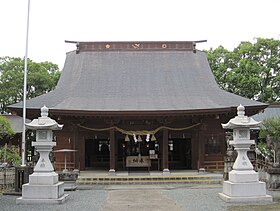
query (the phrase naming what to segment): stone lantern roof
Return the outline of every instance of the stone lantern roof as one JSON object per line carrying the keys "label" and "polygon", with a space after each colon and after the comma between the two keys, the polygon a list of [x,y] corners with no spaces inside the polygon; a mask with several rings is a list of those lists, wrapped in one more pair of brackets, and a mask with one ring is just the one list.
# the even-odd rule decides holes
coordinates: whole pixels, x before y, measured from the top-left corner
{"label": "stone lantern roof", "polygon": [[44,105],[41,109],[41,117],[40,117],[37,119],[32,120],[32,122],[26,124],[26,128],[33,130],[43,129],[46,130],[61,130],[63,126],[63,125],[58,124],[56,121],[48,117],[48,111],[49,109],[45,106]]}
{"label": "stone lantern roof", "polygon": [[225,129],[231,129],[239,127],[254,128],[259,127],[261,123],[256,121],[251,117],[245,116],[245,107],[240,104],[237,108],[237,116],[229,121],[228,123],[224,124],[222,124],[222,127]]}

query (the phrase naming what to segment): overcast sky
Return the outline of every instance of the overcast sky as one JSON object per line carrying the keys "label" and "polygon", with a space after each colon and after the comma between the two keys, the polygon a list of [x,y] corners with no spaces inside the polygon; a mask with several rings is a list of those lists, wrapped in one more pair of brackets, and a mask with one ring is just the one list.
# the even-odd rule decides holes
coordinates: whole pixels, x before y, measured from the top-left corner
{"label": "overcast sky", "polygon": [[[31,0],[28,57],[37,62],[48,61],[55,63],[62,69],[66,52],[76,49],[74,44],[65,44],[64,40],[85,41],[179,41],[208,40],[207,43],[198,44],[197,48],[203,50],[211,47],[215,48],[221,45],[231,50],[242,41],[248,41],[253,42],[256,37],[280,39],[280,1],[276,0],[97,0]],[[28,0],[0,0],[0,14],[1,26],[0,37],[1,41],[0,50],[0,56],[24,57],[25,49],[27,10]]]}

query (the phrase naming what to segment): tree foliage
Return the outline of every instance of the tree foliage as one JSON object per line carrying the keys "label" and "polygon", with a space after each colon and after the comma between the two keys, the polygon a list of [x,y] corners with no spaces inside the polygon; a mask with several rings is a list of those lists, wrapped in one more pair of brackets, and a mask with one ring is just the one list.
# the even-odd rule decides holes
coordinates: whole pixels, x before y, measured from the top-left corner
{"label": "tree foliage", "polygon": [[18,166],[20,164],[21,160],[20,154],[19,150],[20,151],[18,146],[12,145],[11,146],[5,145],[0,148],[0,162],[2,163],[6,163],[10,166]]}
{"label": "tree foliage", "polygon": [[12,137],[16,134],[15,133],[11,127],[10,123],[4,116],[0,116],[0,139],[2,139],[8,137]]}
{"label": "tree foliage", "polygon": [[261,129],[260,130],[259,137],[263,139],[266,139],[268,135],[274,140],[272,141],[279,141],[280,143],[280,116],[278,117],[274,117],[263,120]]}
{"label": "tree foliage", "polygon": [[[23,100],[23,89],[24,67],[24,59],[19,58],[7,57],[0,57],[0,113],[3,113],[7,111],[7,106],[11,104],[16,103]],[[61,73],[57,65],[50,62],[46,62],[36,63],[29,59],[28,61],[27,86],[27,94],[26,98],[30,99],[48,92],[54,89],[56,85]]]}
{"label": "tree foliage", "polygon": [[209,63],[218,84],[222,89],[248,98],[268,103],[272,102],[279,101],[280,97],[280,40],[271,39],[257,38],[255,43],[247,42],[242,42],[232,51],[230,51],[221,46],[215,49],[211,49],[206,52]]}

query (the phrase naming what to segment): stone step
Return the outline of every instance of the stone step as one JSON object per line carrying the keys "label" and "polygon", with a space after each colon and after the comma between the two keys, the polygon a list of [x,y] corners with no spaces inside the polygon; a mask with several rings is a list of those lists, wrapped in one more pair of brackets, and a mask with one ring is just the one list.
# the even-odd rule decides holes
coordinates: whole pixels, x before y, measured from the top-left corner
{"label": "stone step", "polygon": [[134,176],[123,177],[111,176],[107,176],[105,177],[84,177],[78,178],[77,183],[79,185],[86,185],[105,184],[103,185],[110,184],[162,184],[166,183],[170,184],[173,183],[179,183],[198,184],[221,184],[222,180],[222,177],[204,176],[157,176],[159,177],[153,176],[138,176],[132,177]]}

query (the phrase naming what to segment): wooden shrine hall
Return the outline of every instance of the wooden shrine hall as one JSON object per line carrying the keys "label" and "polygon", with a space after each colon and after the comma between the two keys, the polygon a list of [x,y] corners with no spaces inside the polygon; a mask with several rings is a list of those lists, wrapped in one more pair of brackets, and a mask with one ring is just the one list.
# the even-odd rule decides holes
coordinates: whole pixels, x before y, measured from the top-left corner
{"label": "wooden shrine hall", "polygon": [[[76,51],[68,52],[62,74],[55,90],[27,101],[27,118],[32,119],[40,116],[40,108],[45,105],[49,108],[50,117],[54,119],[60,124],[64,124],[63,131],[55,131],[55,139],[57,143],[55,150],[64,149],[72,149],[78,151],[67,154],[67,162],[73,163],[73,167],[81,170],[94,169],[103,169],[113,172],[120,170],[136,171],[145,168],[153,170],[168,172],[173,169],[197,169],[201,168],[210,169],[213,163],[223,163],[226,150],[225,131],[220,125],[236,115],[236,108],[240,104],[246,107],[246,115],[250,116],[263,110],[267,105],[259,102],[247,99],[220,89],[215,80],[206,57],[205,53],[196,49],[196,42],[69,42],[77,45]],[[20,115],[22,111],[22,102],[9,106],[10,110],[15,111]],[[55,153],[55,163],[64,162],[64,155],[60,153]]]}

